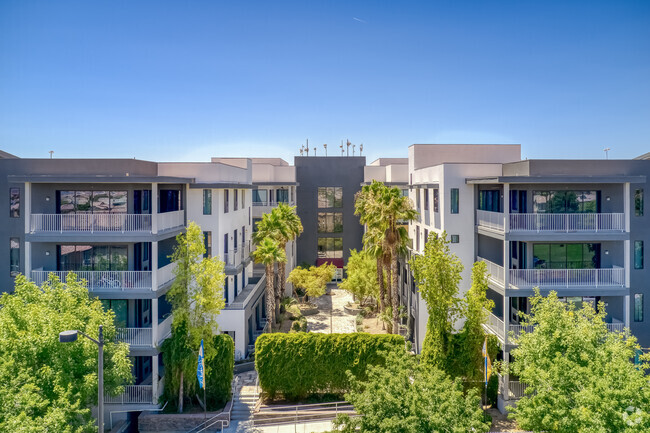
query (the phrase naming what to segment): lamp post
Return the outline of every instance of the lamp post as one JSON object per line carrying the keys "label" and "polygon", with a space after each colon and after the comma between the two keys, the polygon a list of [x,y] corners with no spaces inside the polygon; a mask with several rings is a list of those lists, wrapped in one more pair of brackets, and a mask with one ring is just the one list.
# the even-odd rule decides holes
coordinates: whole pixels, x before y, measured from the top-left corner
{"label": "lamp post", "polygon": [[97,416],[98,424],[98,429],[99,433],[104,433],[104,402],[103,379],[103,350],[104,346],[103,325],[99,325],[99,329],[98,340],[95,339],[78,330],[72,330],[64,331],[59,334],[59,342],[64,343],[68,343],[76,341],[78,338],[78,334],[82,335],[93,342],[98,345],[98,418]]}

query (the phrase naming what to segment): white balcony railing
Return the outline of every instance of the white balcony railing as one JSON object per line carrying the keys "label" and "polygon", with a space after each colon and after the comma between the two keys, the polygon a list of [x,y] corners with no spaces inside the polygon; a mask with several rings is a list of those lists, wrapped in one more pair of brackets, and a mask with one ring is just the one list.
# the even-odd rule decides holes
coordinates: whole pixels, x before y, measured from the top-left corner
{"label": "white balcony railing", "polygon": [[[111,290],[152,289],[151,271],[74,271],[78,279],[82,279],[87,281],[87,286],[89,290]],[[55,274],[62,282],[66,282],[69,271],[32,271],[31,276],[33,282],[40,285],[48,278],[49,274]]]}
{"label": "white balcony railing", "polygon": [[117,396],[113,397],[105,395],[105,404],[155,404],[152,385],[127,385],[123,393]]}
{"label": "white balcony railing", "polygon": [[[104,232],[123,233],[127,232],[152,233],[152,214],[77,214],[31,214],[30,219],[30,233],[37,233],[90,232],[88,233]],[[184,226],[184,210],[162,213],[157,215],[158,231]]]}
{"label": "white balcony railing", "polygon": [[236,266],[247,259],[251,253],[251,242],[249,241],[243,244],[245,245],[240,245],[236,248],[231,249],[226,253],[222,253],[220,257],[224,261],[225,265],[230,266]]}
{"label": "white balcony railing", "polygon": [[617,267],[613,268],[589,269],[510,269],[510,285],[519,288],[544,287],[574,287],[578,286],[603,287],[624,287],[625,283],[625,277],[624,268]]}
{"label": "white balcony railing", "polygon": [[165,339],[171,335],[171,326],[173,317],[171,314],[161,322],[159,323],[158,328],[158,334],[157,343],[159,344]]}
{"label": "white balcony railing", "polygon": [[162,213],[157,215],[158,223],[158,231],[162,231],[179,227],[184,226],[185,222],[185,214],[184,210],[175,211]]}
{"label": "white balcony railing", "polygon": [[510,399],[520,399],[525,395],[525,391],[528,386],[522,382],[516,381],[509,381],[507,384],[503,376],[499,375],[499,391],[501,395],[505,398]]}
{"label": "white balcony railing", "polygon": [[174,270],[176,267],[176,263],[170,263],[157,270],[157,278],[158,288],[166,284],[171,281],[175,278],[174,274]]}
{"label": "white balcony railing", "polygon": [[118,341],[127,343],[133,347],[148,347],[152,346],[152,328],[117,328],[117,337]]}
{"label": "white balcony railing", "polygon": [[549,232],[589,232],[610,231],[625,232],[625,222],[623,213],[583,213],[561,214],[537,213],[526,213],[524,214],[510,214],[510,231]]}
{"label": "white balcony railing", "polygon": [[502,285],[504,284],[504,276],[505,274],[504,267],[496,264],[495,263],[481,257],[477,257],[477,260],[486,263],[487,267],[487,271],[489,275],[489,279],[493,280],[493,281]]}
{"label": "white balcony railing", "polygon": [[282,202],[272,201],[253,201],[252,204],[254,207],[263,206],[269,206],[273,207],[278,206],[279,203],[283,203],[290,206],[296,205],[294,201],[286,201]]}
{"label": "white balcony railing", "polygon": [[488,311],[484,309],[484,311],[487,315],[487,320],[485,325],[491,333],[500,337],[503,341],[504,337],[504,322],[496,316]]}
{"label": "white balcony railing", "polygon": [[498,231],[504,231],[505,225],[505,218],[503,213],[480,210],[476,210],[476,224],[479,226]]}

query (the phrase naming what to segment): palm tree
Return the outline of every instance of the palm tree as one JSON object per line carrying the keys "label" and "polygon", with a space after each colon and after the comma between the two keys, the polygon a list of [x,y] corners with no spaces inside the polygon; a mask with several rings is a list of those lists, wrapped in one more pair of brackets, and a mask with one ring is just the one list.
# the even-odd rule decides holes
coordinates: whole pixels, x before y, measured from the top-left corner
{"label": "palm tree", "polygon": [[275,312],[274,269],[274,263],[286,261],[286,255],[283,249],[281,249],[276,241],[268,237],[261,240],[253,254],[255,262],[265,264],[266,280],[267,318],[271,329],[275,322],[274,317]]}
{"label": "palm tree", "polygon": [[[296,239],[303,231],[303,227],[300,219],[295,212],[296,206],[291,206],[281,203],[272,211],[277,211],[284,226],[285,230],[281,231],[282,235],[278,240],[280,246],[284,251],[287,243]],[[279,292],[278,294],[280,298],[284,295],[286,280],[286,262],[278,262],[278,273],[280,277],[279,284]]]}

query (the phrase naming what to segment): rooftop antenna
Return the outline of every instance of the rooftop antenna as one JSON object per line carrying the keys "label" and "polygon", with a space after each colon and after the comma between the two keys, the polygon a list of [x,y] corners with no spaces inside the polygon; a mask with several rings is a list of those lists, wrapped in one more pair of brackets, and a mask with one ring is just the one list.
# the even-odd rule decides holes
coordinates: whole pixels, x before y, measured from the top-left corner
{"label": "rooftop antenna", "polygon": [[305,150],[307,156],[309,156],[309,147],[306,147]]}
{"label": "rooftop antenna", "polygon": [[360,146],[360,156],[362,155],[363,147],[363,143],[361,143]]}
{"label": "rooftop antenna", "polygon": [[353,144],[352,146],[353,148],[353,157],[355,155],[355,151],[356,145]]}
{"label": "rooftop antenna", "polygon": [[301,145],[301,148],[299,150],[301,156],[303,156],[304,150],[304,145]]}
{"label": "rooftop antenna", "polygon": [[603,151],[604,151],[606,155],[606,159],[608,159],[608,152],[612,149],[608,147],[608,148],[603,149]]}
{"label": "rooftop antenna", "polygon": [[313,148],[314,152],[314,156],[316,156],[317,151],[317,147],[315,147]]}
{"label": "rooftop antenna", "polygon": [[50,159],[53,159],[53,155],[54,151],[52,150],[49,151],[50,157]]}
{"label": "rooftop antenna", "polygon": [[323,144],[323,146],[325,150],[325,156],[327,156],[327,144],[325,144],[327,143]]}
{"label": "rooftop antenna", "polygon": [[346,140],[347,150],[347,156],[349,156],[349,148],[351,144],[352,143],[348,140]]}
{"label": "rooftop antenna", "polygon": [[341,156],[345,155],[344,154],[343,144],[340,145],[341,152]]}

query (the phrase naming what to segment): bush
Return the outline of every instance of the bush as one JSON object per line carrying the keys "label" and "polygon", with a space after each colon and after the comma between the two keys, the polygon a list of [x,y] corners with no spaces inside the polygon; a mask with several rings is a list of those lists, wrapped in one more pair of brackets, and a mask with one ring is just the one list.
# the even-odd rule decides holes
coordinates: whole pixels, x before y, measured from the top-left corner
{"label": "bush", "polygon": [[314,393],[328,393],[343,394],[349,389],[350,383],[345,371],[350,371],[355,377],[362,379],[366,377],[367,366],[383,363],[385,351],[404,351],[404,338],[398,335],[373,335],[364,333],[346,334],[331,334],[309,333],[281,334],[262,334],[256,341],[256,368],[262,389],[270,398],[274,398],[279,394],[290,400],[300,399]]}
{"label": "bush", "polygon": [[495,407],[497,403],[498,393],[498,375],[493,373],[490,377],[488,381],[487,390],[487,398],[488,404],[490,404]]}
{"label": "bush", "polygon": [[307,332],[307,321],[305,317],[304,316],[300,316],[299,318],[292,323],[291,331],[289,332]]}

